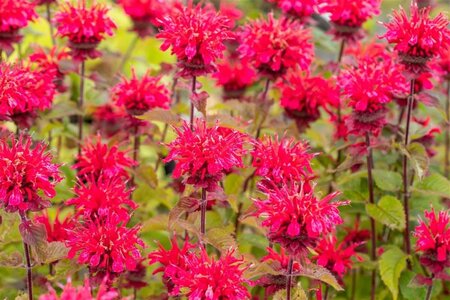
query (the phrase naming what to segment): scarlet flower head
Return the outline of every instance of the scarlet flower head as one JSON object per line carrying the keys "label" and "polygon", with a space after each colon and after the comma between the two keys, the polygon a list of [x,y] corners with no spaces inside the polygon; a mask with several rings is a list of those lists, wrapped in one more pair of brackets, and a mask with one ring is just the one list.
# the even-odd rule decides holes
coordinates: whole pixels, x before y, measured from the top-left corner
{"label": "scarlet flower head", "polygon": [[395,44],[395,49],[399,54],[402,61],[406,66],[408,71],[415,73],[420,73],[426,70],[426,63],[433,57],[439,55],[440,52],[450,47],[450,37],[449,20],[441,13],[431,20],[430,15],[431,7],[419,9],[416,2],[412,1],[410,9],[410,19],[403,8],[398,11],[394,11],[391,22],[384,24],[387,29],[386,33],[382,37],[386,38],[389,43]]}
{"label": "scarlet flower head", "polygon": [[112,103],[106,103],[106,104],[96,107],[93,113],[93,126],[94,132],[99,132],[101,136],[106,136],[104,137],[110,138],[115,135],[123,133],[123,129],[127,127],[127,117],[128,115],[123,107],[118,107]]}
{"label": "scarlet flower head", "polygon": [[88,279],[85,280],[84,285],[77,287],[73,286],[72,283],[71,278],[68,278],[66,285],[62,286],[62,291],[59,297],[57,293],[49,284],[49,292],[40,296],[38,300],[65,300],[72,299],[95,300],[112,300],[119,299],[119,293],[113,289],[109,288],[106,283],[106,277],[102,282],[99,287],[96,295],[93,295],[92,292],[91,285]]}
{"label": "scarlet flower head", "polygon": [[322,9],[322,12],[330,13],[330,18],[333,25],[332,33],[334,34],[336,38],[340,38],[345,40],[351,42],[361,39],[363,37],[362,28],[363,23],[365,22],[373,16],[380,13],[380,6],[381,0],[328,0]]}
{"label": "scarlet flower head", "polygon": [[77,157],[77,163],[73,165],[73,169],[78,170],[78,177],[88,177],[92,176],[97,179],[101,174],[109,178],[116,177],[120,177],[127,180],[129,177],[127,170],[136,164],[136,162],[127,156],[127,152],[119,150],[118,145],[109,146],[101,142],[101,138],[98,134],[95,139],[88,138],[86,143],[84,143],[80,153],[82,154]]}
{"label": "scarlet flower head", "polygon": [[339,206],[349,204],[346,202],[331,202],[339,193],[335,192],[326,196],[320,201],[314,194],[313,188],[305,188],[305,183],[293,183],[289,184],[284,184],[280,189],[276,186],[269,188],[265,185],[258,186],[267,197],[266,200],[258,199],[254,199],[254,203],[256,207],[255,217],[263,217],[262,226],[268,228],[268,238],[271,242],[280,244],[291,255],[303,255],[307,252],[307,248],[316,246],[320,238],[326,234],[334,230],[335,226],[343,222],[338,209]]}
{"label": "scarlet flower head", "polygon": [[38,17],[35,11],[35,4],[33,1],[23,0],[2,0],[0,3],[0,50],[10,53],[13,51],[13,43],[17,43],[21,41],[22,36],[19,34],[19,30],[27,26],[29,22]]}
{"label": "scarlet flower head", "polygon": [[229,250],[218,260],[208,256],[206,250],[202,247],[199,254],[193,253],[185,258],[186,269],[175,265],[170,265],[165,269],[170,278],[171,274],[178,274],[171,279],[175,285],[170,295],[176,296],[184,293],[188,300],[203,299],[207,300],[222,299],[237,300],[250,299],[250,295],[244,284],[250,282],[244,278],[243,273],[247,268],[243,265],[244,263],[242,259],[238,259],[234,257],[234,250]]}
{"label": "scarlet flower head", "polygon": [[132,71],[132,76],[130,80],[124,77],[121,82],[116,85],[112,90],[113,100],[118,106],[124,106],[129,114],[134,115],[141,115],[146,112],[157,107],[165,109],[169,109],[171,100],[170,96],[170,92],[165,85],[160,82],[161,78],[160,76],[156,77],[150,76],[148,72],[140,79],[136,76],[134,69]]}
{"label": "scarlet flower head", "polygon": [[64,84],[64,77],[66,73],[60,65],[64,61],[70,59],[70,54],[65,48],[59,49],[55,46],[51,48],[50,52],[46,52],[43,48],[39,47],[35,49],[34,53],[30,55],[30,61],[37,65],[37,71],[43,73],[50,72],[55,75],[53,82],[59,92],[63,93],[68,89]]}
{"label": "scarlet flower head", "polygon": [[336,106],[339,100],[337,88],[328,81],[320,77],[316,77],[310,76],[307,72],[291,71],[286,76],[285,80],[280,80],[276,85],[281,92],[281,105],[285,110],[287,115],[295,120],[297,126],[300,131],[304,131],[313,122],[320,118],[320,108],[329,111],[330,106]]}
{"label": "scarlet flower head", "polygon": [[287,19],[283,17],[276,19],[270,13],[267,20],[262,19],[255,20],[244,26],[240,35],[240,45],[238,50],[244,60],[249,60],[260,73],[273,79],[285,74],[289,68],[299,67],[303,70],[308,70],[314,54],[313,47],[311,43],[311,32],[307,29],[303,29],[299,22]]}
{"label": "scarlet flower head", "polygon": [[416,251],[421,252],[420,263],[429,269],[435,276],[439,277],[439,274],[445,274],[445,268],[450,267],[450,217],[448,211],[441,211],[436,214],[433,208],[429,211],[425,211],[424,215],[427,220],[419,220],[419,225],[415,228],[414,235],[417,239],[416,244]]}
{"label": "scarlet flower head", "polygon": [[8,212],[15,212],[37,211],[50,206],[49,198],[55,197],[55,184],[61,180],[58,168],[59,166],[51,162],[52,158],[51,154],[46,152],[46,145],[40,142],[34,144],[30,136],[21,134],[17,140],[12,134],[8,139],[4,138],[0,139],[0,205]]}
{"label": "scarlet flower head", "polygon": [[109,278],[113,278],[117,275],[127,270],[131,272],[142,259],[138,245],[142,247],[145,246],[142,240],[138,238],[139,225],[128,229],[115,214],[110,215],[101,222],[98,220],[92,221],[88,221],[84,224],[79,224],[70,235],[66,243],[69,249],[68,258],[73,259],[76,255],[78,264],[87,264],[92,274],[104,277],[106,274]]}
{"label": "scarlet flower head", "polygon": [[296,141],[292,138],[285,138],[279,139],[277,135],[273,138],[265,135],[260,141],[256,141],[253,149],[251,153],[253,158],[252,164],[256,169],[254,174],[263,178],[263,183],[267,183],[279,185],[289,181],[296,182],[308,180],[314,176],[310,161],[318,154],[309,152],[309,146],[304,142],[300,142]]}
{"label": "scarlet flower head", "polygon": [[17,64],[13,66],[3,62],[0,66],[0,119],[11,119],[21,128],[30,128],[37,115],[37,111],[42,111],[50,107],[52,104],[55,93],[55,86],[53,82],[54,74],[51,70],[45,73],[33,70],[28,66]]}
{"label": "scarlet flower head", "polygon": [[137,204],[131,200],[131,194],[124,180],[118,176],[108,177],[101,175],[95,179],[92,175],[85,177],[86,181],[85,183],[80,183],[74,188],[75,198],[69,199],[66,203],[66,205],[74,205],[76,209],[77,215],[82,215],[86,219],[96,220],[97,219],[101,220],[112,214],[117,215],[118,219],[123,222],[127,222],[130,217],[130,209],[137,209]]}
{"label": "scarlet flower head", "polygon": [[223,52],[226,48],[224,44],[225,41],[234,39],[234,35],[230,29],[230,21],[227,17],[216,12],[208,7],[204,7],[200,4],[194,6],[191,0],[187,7],[177,7],[177,11],[170,15],[163,17],[161,21],[162,29],[156,37],[163,40],[161,48],[164,52],[171,47],[171,53],[175,55],[178,59],[179,75],[186,77],[199,76],[214,72],[216,69],[215,64],[216,60],[223,57]]}
{"label": "scarlet flower head", "polygon": [[74,4],[67,2],[61,6],[61,10],[55,14],[54,19],[57,29],[57,35],[68,38],[69,42],[68,46],[72,50],[71,53],[75,60],[85,60],[89,58],[94,58],[99,57],[101,53],[95,49],[101,41],[105,39],[106,35],[112,36],[116,26],[107,14],[108,10],[105,6],[101,4],[93,3],[90,8],[86,7],[86,1],[82,0]]}
{"label": "scarlet flower head", "polygon": [[300,19],[301,21],[305,21],[305,19],[309,17],[314,13],[318,11],[319,5],[322,2],[318,0],[268,0],[268,1],[277,5],[285,14],[293,16]]}
{"label": "scarlet flower head", "polygon": [[246,153],[243,147],[245,139],[244,134],[234,130],[216,125],[212,127],[208,127],[206,121],[201,119],[196,119],[194,122],[193,130],[190,129],[189,124],[185,122],[181,128],[175,128],[178,137],[168,145],[169,149],[169,153],[164,161],[168,162],[173,160],[177,162],[173,175],[174,179],[185,175],[186,184],[191,184],[198,188],[204,188],[209,191],[213,191],[218,188],[218,183],[226,173],[230,171],[235,167],[243,168],[242,156]]}
{"label": "scarlet flower head", "polygon": [[360,244],[352,244],[348,245],[344,242],[338,243],[337,239],[335,235],[329,235],[320,240],[314,250],[318,254],[313,257],[313,260],[316,260],[318,265],[322,266],[328,269],[329,271],[338,276],[341,281],[344,275],[351,269],[353,264],[352,257],[356,257],[360,261],[362,261],[362,257],[358,256],[355,250]]}
{"label": "scarlet flower head", "polygon": [[60,213],[60,209],[58,209],[54,218],[52,221],[47,210],[44,210],[42,214],[35,217],[34,219],[36,222],[44,225],[46,230],[47,236],[47,242],[63,241],[62,242],[68,239],[68,231],[72,230],[74,226],[73,220],[70,215],[70,214],[65,217],[62,221],[59,219]]}

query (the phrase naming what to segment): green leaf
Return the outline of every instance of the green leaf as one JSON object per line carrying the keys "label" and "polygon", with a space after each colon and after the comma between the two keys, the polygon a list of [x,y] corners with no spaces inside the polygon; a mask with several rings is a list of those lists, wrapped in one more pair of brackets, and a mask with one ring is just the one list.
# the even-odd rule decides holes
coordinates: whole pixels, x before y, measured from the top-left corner
{"label": "green leaf", "polygon": [[301,268],[300,272],[296,273],[297,276],[303,276],[311,278],[317,280],[319,280],[331,286],[336,290],[338,291],[342,291],[343,289],[339,284],[334,276],[325,268],[321,266],[312,264],[307,265]]}
{"label": "green leaf", "polygon": [[424,299],[425,299],[426,293],[426,288],[422,286],[422,287],[412,284],[411,283],[415,277],[416,275],[414,272],[407,270],[403,272],[400,278],[400,290],[403,297],[409,300]]}
{"label": "green leaf", "polygon": [[58,261],[67,257],[68,249],[63,242],[51,242],[49,243],[44,243],[37,245],[31,247],[33,256],[36,263],[41,264],[47,264],[52,263]]}
{"label": "green leaf", "polygon": [[429,168],[430,159],[429,158],[425,148],[422,144],[418,143],[411,143],[408,147],[408,156],[415,171],[415,172],[420,180],[423,179],[424,176],[427,172]]}
{"label": "green leaf", "polygon": [[405,228],[405,215],[403,206],[401,202],[396,198],[392,196],[383,196],[377,204],[368,203],[366,206],[366,210],[369,215],[378,222],[387,226],[391,228],[391,229],[402,230]]}
{"label": "green leaf", "polygon": [[169,124],[174,126],[179,124],[181,120],[179,116],[172,112],[172,111],[159,108],[156,108],[151,110],[143,115],[138,117],[140,119],[150,121],[157,121]]}
{"label": "green leaf", "polygon": [[385,285],[388,287],[392,294],[393,300],[397,300],[398,297],[399,283],[400,276],[402,272],[406,267],[407,255],[403,251],[396,247],[393,247],[382,254],[379,261],[379,266],[381,278]]}
{"label": "green leaf", "polygon": [[23,261],[22,254],[17,251],[15,251],[11,253],[1,253],[0,256],[0,267],[14,268],[18,268],[23,266]]}
{"label": "green leaf", "polygon": [[236,241],[234,237],[234,226],[231,224],[225,227],[215,228],[210,229],[206,232],[205,241],[213,246],[217,249],[221,251],[226,251],[231,248],[233,249],[237,249],[237,245]]}
{"label": "green leaf", "polygon": [[450,198],[450,181],[443,176],[437,173],[434,173],[427,177],[417,184],[416,188],[420,190],[430,192],[439,196],[447,198]]}
{"label": "green leaf", "polygon": [[400,174],[395,172],[383,170],[373,170],[373,176],[375,183],[379,189],[386,191],[397,191],[401,188],[402,184],[402,178]]}
{"label": "green leaf", "polygon": [[[302,287],[300,282],[299,282],[296,287],[292,288],[291,291],[290,299],[295,300],[306,300],[308,299],[306,294]],[[273,297],[273,300],[283,300],[287,298],[287,290],[285,289],[283,289],[276,292]]]}

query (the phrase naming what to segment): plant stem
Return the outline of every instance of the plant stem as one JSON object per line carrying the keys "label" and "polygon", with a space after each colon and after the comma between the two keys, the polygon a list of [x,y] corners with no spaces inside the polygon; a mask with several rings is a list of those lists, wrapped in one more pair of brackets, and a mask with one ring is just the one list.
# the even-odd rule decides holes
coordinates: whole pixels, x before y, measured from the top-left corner
{"label": "plant stem", "polygon": [[51,37],[52,45],[55,46],[56,44],[55,38],[54,35],[54,31],[52,22],[51,17],[50,3],[47,3],[46,6],[46,14],[47,20],[49,24],[50,35]]}
{"label": "plant stem", "polygon": [[433,285],[433,279],[434,277],[432,273],[431,278],[432,282],[431,283],[428,287],[427,290],[425,300],[431,300]]}
{"label": "plant stem", "polygon": [[137,35],[136,35],[131,42],[128,47],[122,59],[116,72],[116,74],[118,74],[122,73],[123,70],[126,63],[130,58],[134,49],[136,46],[139,40],[139,36]]}
{"label": "plant stem", "polygon": [[[134,130],[134,136],[133,155],[133,160],[138,163],[139,156],[140,142],[140,137],[138,132],[139,128],[139,126],[140,125],[136,124]],[[131,179],[131,185],[134,186],[135,186],[135,176],[134,173]],[[137,165],[136,164],[133,168],[135,171],[138,166],[139,165]]]}
{"label": "plant stem", "polygon": [[[338,76],[340,72],[340,67],[342,60],[344,52],[345,46],[345,41],[344,38],[341,42],[340,49],[337,62],[338,64],[337,68],[338,68],[337,72]],[[339,99],[338,103],[337,112],[338,123],[340,126],[342,119],[342,117],[341,104]],[[339,165],[342,159],[342,151],[343,150],[339,149],[337,155],[337,166]]]}
{"label": "plant stem", "polygon": [[[269,77],[266,81],[262,96],[262,102],[261,100],[262,105],[266,105],[265,104],[267,97],[268,92],[270,87],[270,81]],[[257,128],[256,135],[255,134],[256,141],[260,136],[262,127],[267,117],[268,113],[268,111],[265,111],[262,119]]]}
{"label": "plant stem", "polygon": [[[33,300],[33,292],[32,273],[32,268],[31,263],[30,250],[29,246],[22,237],[23,241],[24,251],[26,260],[27,274],[28,300]],[[26,216],[24,212],[20,212],[20,215],[22,222],[26,222],[27,220]]]}
{"label": "plant stem", "polygon": [[[190,117],[190,128],[192,132],[194,129],[194,105],[192,101],[193,100],[190,100],[191,104]],[[196,76],[193,76],[192,80],[192,84],[191,91],[192,95],[195,95],[196,93]]]}
{"label": "plant stem", "polygon": [[325,285],[325,290],[323,300],[327,300],[328,298],[329,290],[329,286],[327,285]]}
{"label": "plant stem", "polygon": [[207,193],[205,188],[202,188],[201,203],[201,232],[202,236],[204,236],[206,232],[206,218],[207,200]]}
{"label": "plant stem", "polygon": [[[406,253],[409,256],[411,252],[410,238],[409,221],[409,192],[408,169],[408,159],[407,155],[403,155],[403,175],[402,173],[404,201],[405,219],[404,244]],[[412,112],[414,101],[414,85],[415,81],[412,78],[411,83],[410,96],[408,97],[407,110],[406,131],[405,129],[404,146],[406,152],[410,141],[409,140],[410,127]],[[408,268],[410,271],[412,267],[410,260],[408,260]]]}
{"label": "plant stem", "polygon": [[83,134],[83,122],[84,118],[83,117],[84,94],[85,74],[85,62],[84,59],[81,63],[80,70],[80,92],[78,104],[77,106],[80,111],[79,113],[80,113],[78,117],[78,143],[79,141],[78,148],[78,155],[81,155],[82,144]]}
{"label": "plant stem", "polygon": [[446,104],[445,108],[446,112],[445,137],[445,173],[446,178],[450,178],[450,126],[450,77],[447,81],[447,95]]}
{"label": "plant stem", "polygon": [[352,271],[351,292],[351,300],[354,300],[356,295],[356,282],[357,276],[356,271],[354,268]]}
{"label": "plant stem", "polygon": [[[373,156],[370,139],[370,133],[366,131],[366,145],[368,153],[367,158],[368,183],[369,187],[369,201],[371,204],[375,204],[374,197],[374,186],[372,173],[373,167]],[[372,218],[370,218],[371,234],[371,259],[374,263],[376,260],[376,231],[375,220]],[[374,269],[371,275],[371,299],[373,300],[375,299],[376,285],[376,273]]]}
{"label": "plant stem", "polygon": [[291,291],[292,281],[293,265],[294,261],[292,255],[289,260],[288,268],[288,272],[286,280],[286,299],[289,300],[291,299]]}

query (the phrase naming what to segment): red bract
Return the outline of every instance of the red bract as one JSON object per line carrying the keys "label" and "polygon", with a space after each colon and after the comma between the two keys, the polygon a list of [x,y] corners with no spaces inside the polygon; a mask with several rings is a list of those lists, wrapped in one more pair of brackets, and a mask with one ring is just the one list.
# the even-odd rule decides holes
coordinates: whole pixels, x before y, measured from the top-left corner
{"label": "red bract", "polygon": [[304,183],[293,183],[291,184],[286,184],[280,188],[277,187],[269,188],[264,185],[260,185],[260,189],[267,196],[266,200],[258,199],[254,199],[254,203],[256,207],[256,211],[254,215],[263,218],[262,225],[268,229],[268,238],[271,242],[280,244],[290,255],[304,255],[307,251],[307,247],[314,247],[322,236],[334,230],[335,226],[342,223],[343,221],[339,213],[338,207],[347,204],[347,202],[331,202],[339,193],[335,192],[320,200],[313,195],[313,188],[304,189]]}
{"label": "red bract", "polygon": [[65,217],[62,221],[59,218],[60,213],[60,209],[58,209],[55,216],[54,220],[51,221],[47,210],[43,211],[42,215],[37,215],[34,219],[36,222],[44,225],[46,230],[47,236],[47,241],[50,242],[59,241],[63,241],[67,240],[68,236],[68,231],[73,229],[74,225],[73,220],[70,215],[70,214]]}
{"label": "red bract", "polygon": [[137,204],[131,200],[131,194],[122,178],[118,177],[110,177],[102,176],[94,178],[92,175],[85,177],[86,183],[79,183],[79,185],[74,188],[75,197],[67,201],[65,205],[74,205],[76,209],[77,215],[83,215],[84,218],[93,220],[97,219],[101,220],[110,215],[113,214],[117,215],[118,219],[123,222],[127,222],[130,218],[129,211],[137,208]]}
{"label": "red bract", "polygon": [[330,235],[320,240],[314,250],[317,254],[312,258],[317,261],[317,264],[322,266],[326,268],[330,271],[338,276],[341,281],[343,277],[353,266],[352,257],[356,257],[359,261],[363,261],[361,257],[356,254],[355,248],[359,246],[359,244],[353,244],[347,245],[343,242],[338,244],[336,236]]}
{"label": "red bract", "polygon": [[55,46],[53,46],[48,54],[44,49],[40,47],[34,51],[34,53],[29,56],[30,61],[36,63],[37,67],[37,71],[43,73],[50,72],[54,74],[55,76],[53,81],[56,87],[59,92],[64,92],[68,89],[64,84],[64,78],[66,71],[63,70],[60,65],[61,62],[70,58],[69,52],[64,49],[59,49]]}
{"label": "red bract", "polygon": [[232,57],[228,57],[220,62],[217,67],[217,72],[213,75],[217,82],[217,84],[223,88],[224,95],[223,96],[224,100],[237,99],[241,99],[245,92],[247,88],[251,86],[255,82],[257,78],[255,70],[252,68],[248,62],[240,60],[237,58]]}
{"label": "red bract", "polygon": [[95,58],[100,56],[100,52],[95,49],[102,40],[108,35],[112,36],[116,26],[112,20],[107,15],[108,9],[104,6],[100,4],[94,3],[90,8],[86,7],[85,0],[81,0],[75,4],[68,2],[61,6],[61,10],[55,14],[54,21],[57,27],[57,34],[62,37],[66,37],[70,40],[68,46],[72,50],[71,54],[75,60],[85,60],[89,58]]}
{"label": "red bract", "polygon": [[298,18],[303,21],[306,18],[310,16],[314,13],[318,11],[318,7],[321,1],[317,0],[269,0],[267,1],[275,4],[286,14],[291,15]]}
{"label": "red bract", "polygon": [[300,131],[304,131],[313,122],[320,118],[320,109],[325,109],[327,112],[330,106],[335,106],[339,101],[337,88],[328,81],[320,77],[311,77],[307,72],[293,71],[288,73],[285,79],[279,81],[276,85],[281,92],[281,105],[285,110],[287,115],[295,120],[297,126]]}
{"label": "red bract", "polygon": [[22,37],[19,33],[19,30],[27,26],[29,22],[38,17],[35,11],[35,4],[33,1],[23,0],[2,0],[0,3],[0,50],[9,53],[13,51],[13,43],[19,43]]}
{"label": "red bract", "polygon": [[168,162],[173,160],[177,162],[173,175],[174,179],[185,175],[187,184],[191,184],[199,188],[204,188],[210,191],[214,191],[225,173],[230,171],[235,167],[243,167],[242,157],[245,152],[243,146],[245,139],[244,134],[228,128],[221,127],[217,124],[213,127],[208,127],[205,120],[199,119],[195,119],[193,130],[190,129],[189,124],[185,122],[181,128],[175,128],[178,137],[168,145],[169,149],[169,153],[164,161]]}
{"label": "red bract", "polygon": [[77,262],[81,264],[87,264],[92,274],[97,275],[107,275],[110,279],[126,270],[132,271],[141,260],[141,255],[138,246],[144,247],[143,241],[139,239],[137,235],[140,227],[136,226],[132,228],[128,228],[121,222],[116,215],[111,215],[101,222],[97,220],[95,221],[87,221],[84,225],[81,224],[70,233],[66,244],[69,249],[68,256],[71,259],[78,255]]}
{"label": "red bract", "polygon": [[4,63],[0,65],[0,109],[1,107],[0,119],[11,119],[21,128],[30,128],[37,115],[37,111],[42,111],[50,107],[52,104],[55,93],[55,86],[53,82],[54,74],[53,70],[43,73],[30,69],[30,67],[21,65],[11,65]]}
{"label": "red bract", "polygon": [[317,154],[309,152],[309,146],[304,142],[297,142],[292,138],[285,138],[279,139],[277,135],[273,138],[265,136],[260,141],[256,141],[253,149],[251,153],[253,158],[252,166],[256,168],[255,175],[262,177],[263,182],[273,184],[280,185],[288,181],[297,182],[307,180],[313,177],[313,171],[311,165],[311,161]]}
{"label": "red bract", "polygon": [[426,150],[426,152],[429,158],[430,158],[434,157],[437,153],[438,152],[434,149],[433,149],[436,143],[436,135],[440,134],[442,130],[438,127],[433,127],[424,135],[421,137],[412,140],[412,142],[416,142],[422,144]]}
{"label": "red bract", "polygon": [[414,73],[420,73],[426,69],[426,64],[432,57],[436,56],[442,51],[450,47],[450,29],[448,29],[449,21],[441,12],[433,19],[430,18],[431,7],[419,9],[416,2],[413,0],[410,9],[411,16],[409,19],[403,7],[398,11],[394,11],[392,19],[390,23],[385,24],[387,31],[382,37],[386,38],[389,43],[393,43],[407,69]]}
{"label": "red bract", "polygon": [[136,76],[134,69],[132,71],[132,76],[130,80],[124,77],[123,77],[121,82],[116,85],[112,90],[112,97],[114,102],[119,106],[124,106],[129,114],[134,115],[141,115],[149,110],[159,107],[159,108],[168,109],[171,101],[170,92],[165,85],[161,83],[161,77],[156,77],[150,76],[148,72],[140,79]]}
{"label": "red bract", "polygon": [[215,71],[215,61],[223,56],[223,51],[226,49],[224,45],[225,41],[234,39],[234,35],[230,30],[229,24],[230,20],[224,16],[207,7],[202,7],[201,4],[194,6],[191,0],[187,7],[178,7],[177,11],[161,20],[162,31],[156,36],[164,41],[161,48],[164,51],[171,47],[171,52],[177,56],[180,70],[179,74],[184,77],[201,76]]}
{"label": "red bract", "polygon": [[107,144],[103,144],[99,135],[98,135],[95,140],[87,139],[87,142],[83,144],[81,155],[77,156],[77,163],[73,165],[73,168],[78,170],[78,176],[83,177],[83,176],[88,178],[92,176],[97,179],[101,175],[111,178],[114,177],[120,177],[126,179],[130,177],[127,170],[136,164],[136,162],[127,156],[127,152],[119,150],[118,145],[108,146]]}
{"label": "red bract", "polygon": [[103,280],[101,284],[98,289],[97,295],[92,295],[92,291],[91,286],[87,278],[83,286],[75,287],[72,285],[71,278],[68,278],[65,286],[61,286],[62,291],[59,297],[57,293],[49,284],[49,293],[41,295],[38,300],[74,300],[78,299],[89,300],[112,300],[119,299],[119,293],[116,291],[107,287],[106,280]]}
{"label": "red bract", "polygon": [[51,163],[52,157],[50,153],[45,153],[46,145],[39,142],[33,145],[32,139],[28,136],[24,135],[20,135],[18,139],[11,135],[8,142],[6,138],[0,140],[0,204],[7,212],[26,211],[37,211],[50,205],[48,198],[55,197],[55,184],[61,180],[58,169],[58,165]]}
{"label": "red bract", "polygon": [[274,19],[273,14],[269,14],[267,20],[261,19],[252,21],[243,28],[240,36],[241,44],[238,49],[243,59],[248,60],[264,75],[274,79],[282,75],[289,69],[298,66],[304,70],[308,70],[314,54],[310,31],[302,28],[299,22],[290,20],[283,17],[279,19]]}
{"label": "red bract", "polygon": [[[206,250],[202,247],[199,254],[192,254],[185,257],[185,269],[175,265],[169,265],[166,269],[166,273],[171,279],[174,285],[171,295],[176,296],[184,293],[189,300],[203,299],[208,300],[222,299],[237,300],[250,299],[250,295],[244,284],[250,282],[243,277],[243,273],[246,269],[243,260],[234,257],[234,251],[228,251],[218,260],[208,256]],[[171,274],[178,275],[171,278]]]}
{"label": "red bract", "polygon": [[327,0],[322,10],[323,12],[330,13],[330,18],[333,25],[333,29],[332,33],[338,38],[342,38],[351,42],[359,39],[363,37],[361,26],[370,18],[380,13],[380,6],[381,0]]}
{"label": "red bract", "polygon": [[166,270],[170,266],[175,266],[181,270],[185,270],[187,263],[187,256],[190,252],[191,249],[195,249],[197,247],[193,244],[191,244],[187,239],[184,243],[182,248],[179,247],[176,239],[175,235],[171,240],[171,249],[167,250],[159,243],[159,249],[155,251],[150,253],[148,257],[150,265],[157,263],[161,264],[162,266],[156,269],[152,274],[156,274],[162,272],[163,281],[167,288],[169,293],[172,293],[174,285],[171,278],[177,278],[180,276],[177,271],[172,270],[169,275]]}
{"label": "red bract", "polygon": [[424,214],[427,221],[419,220],[419,224],[415,229],[414,235],[417,239],[416,246],[416,251],[421,252],[420,261],[421,264],[429,268],[432,273],[437,276],[441,273],[445,274],[445,268],[450,267],[450,217],[448,211],[441,211],[436,214],[433,208],[429,211],[425,211]]}

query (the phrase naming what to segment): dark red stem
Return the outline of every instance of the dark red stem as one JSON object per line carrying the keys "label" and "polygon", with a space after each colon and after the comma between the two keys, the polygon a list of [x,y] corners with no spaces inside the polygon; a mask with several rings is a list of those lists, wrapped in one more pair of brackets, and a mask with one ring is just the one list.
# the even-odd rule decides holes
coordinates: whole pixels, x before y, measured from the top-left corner
{"label": "dark red stem", "polygon": [[448,79],[447,82],[447,95],[446,104],[445,108],[446,112],[445,137],[445,174],[446,178],[450,178],[450,126],[450,79]]}
{"label": "dark red stem", "polygon": [[202,236],[204,236],[206,232],[206,218],[207,200],[207,192],[205,188],[202,188],[201,201],[201,232]]}
{"label": "dark red stem", "polygon": [[55,38],[54,35],[54,31],[52,22],[51,18],[51,14],[50,3],[47,3],[46,6],[47,20],[49,24],[50,35],[51,37],[52,45],[55,46],[56,44]]}
{"label": "dark red stem", "polygon": [[[28,297],[29,300],[33,300],[33,292],[32,273],[31,258],[29,245],[23,240],[24,251],[26,260],[27,276]],[[26,216],[24,212],[20,212],[20,215],[22,222],[26,222],[27,220]]]}
{"label": "dark red stem", "polygon": [[[371,146],[370,137],[370,133],[366,131],[366,145],[368,153],[367,158],[368,183],[369,191],[369,201],[371,204],[375,204],[374,195],[374,185],[372,173],[373,167],[373,152]],[[375,220],[372,218],[370,218],[371,234],[371,259],[374,263],[376,260],[376,229]],[[375,299],[376,285],[376,273],[374,269],[371,275],[371,299],[373,300]]]}
{"label": "dark red stem", "polygon": [[78,121],[78,155],[81,155],[82,144],[83,134],[83,128],[84,114],[83,110],[84,100],[84,95],[85,73],[85,62],[84,59],[81,63],[80,70],[80,92],[78,104],[77,106],[79,110]]}
{"label": "dark red stem", "polygon": [[[267,79],[265,85],[262,96],[261,104],[264,105],[266,101],[268,92],[270,87],[270,79]],[[256,134],[255,137],[257,140],[260,136],[262,127],[268,114],[268,111],[264,112],[263,118],[259,124],[257,128]]]}
{"label": "dark red stem", "polygon": [[[192,132],[194,129],[194,105],[191,99],[190,121],[190,128]],[[192,81],[192,86],[191,91],[192,95],[195,95],[196,93],[196,76],[193,76]]]}
{"label": "dark red stem", "polygon": [[288,272],[286,280],[286,299],[289,300],[291,299],[291,290],[292,282],[293,264],[294,262],[293,257],[290,257],[288,267]]}

